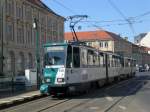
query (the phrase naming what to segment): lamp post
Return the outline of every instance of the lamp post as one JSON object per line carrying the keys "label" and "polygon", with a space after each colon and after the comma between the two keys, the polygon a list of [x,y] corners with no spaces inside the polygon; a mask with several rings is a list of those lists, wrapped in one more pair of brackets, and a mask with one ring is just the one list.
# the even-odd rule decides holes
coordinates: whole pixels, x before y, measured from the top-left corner
{"label": "lamp post", "polygon": [[40,75],[39,77],[40,69],[40,63],[39,50],[39,38],[38,25],[38,20],[35,18],[34,17],[33,27],[36,31],[36,69],[37,83],[37,89],[39,89],[40,83]]}

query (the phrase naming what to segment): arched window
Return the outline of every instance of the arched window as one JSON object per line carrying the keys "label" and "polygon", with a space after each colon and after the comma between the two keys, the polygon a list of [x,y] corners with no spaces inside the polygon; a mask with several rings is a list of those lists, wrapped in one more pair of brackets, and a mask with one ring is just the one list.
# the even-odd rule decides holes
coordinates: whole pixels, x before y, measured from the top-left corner
{"label": "arched window", "polygon": [[25,63],[24,56],[24,55],[21,51],[19,54],[18,64],[17,62],[18,66],[18,72],[20,73],[24,72],[24,61]]}
{"label": "arched window", "polygon": [[33,58],[31,53],[28,53],[28,68],[32,68],[33,66]]}
{"label": "arched window", "polygon": [[8,55],[7,64],[7,71],[11,74],[9,75],[15,74],[15,55],[13,51],[10,51]]}

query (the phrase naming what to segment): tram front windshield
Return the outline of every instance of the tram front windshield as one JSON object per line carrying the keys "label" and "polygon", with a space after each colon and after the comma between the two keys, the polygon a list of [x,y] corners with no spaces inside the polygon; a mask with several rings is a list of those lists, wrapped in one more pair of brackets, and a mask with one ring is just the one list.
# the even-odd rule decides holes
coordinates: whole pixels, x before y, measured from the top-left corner
{"label": "tram front windshield", "polygon": [[44,62],[45,66],[60,65],[65,65],[65,51],[66,51],[64,47],[60,46],[53,46],[55,47],[50,47],[46,48],[44,59]]}

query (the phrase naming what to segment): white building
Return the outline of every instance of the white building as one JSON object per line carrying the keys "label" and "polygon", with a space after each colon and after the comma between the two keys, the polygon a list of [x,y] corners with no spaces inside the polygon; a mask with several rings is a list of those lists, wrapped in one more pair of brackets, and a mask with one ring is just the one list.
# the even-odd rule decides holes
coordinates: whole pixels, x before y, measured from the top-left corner
{"label": "white building", "polygon": [[[146,33],[139,34],[139,35],[135,37],[135,44],[137,44],[137,45],[146,47],[150,48],[150,32]],[[149,52],[150,54],[150,51]]]}

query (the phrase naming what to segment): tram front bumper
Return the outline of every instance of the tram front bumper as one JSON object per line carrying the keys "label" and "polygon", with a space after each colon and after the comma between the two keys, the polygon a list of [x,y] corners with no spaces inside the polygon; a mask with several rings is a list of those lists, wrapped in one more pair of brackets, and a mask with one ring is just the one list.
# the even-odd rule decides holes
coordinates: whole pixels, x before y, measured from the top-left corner
{"label": "tram front bumper", "polygon": [[40,92],[43,94],[49,94],[49,90],[50,92],[49,88],[50,89],[49,87],[50,86],[46,84],[42,84],[40,88]]}

